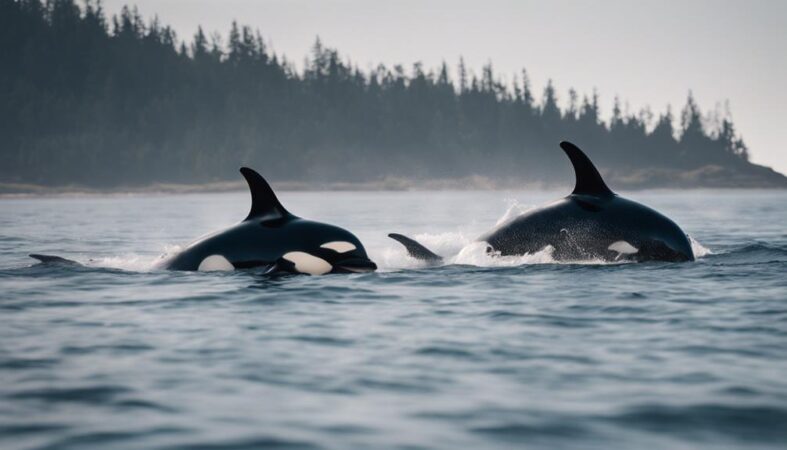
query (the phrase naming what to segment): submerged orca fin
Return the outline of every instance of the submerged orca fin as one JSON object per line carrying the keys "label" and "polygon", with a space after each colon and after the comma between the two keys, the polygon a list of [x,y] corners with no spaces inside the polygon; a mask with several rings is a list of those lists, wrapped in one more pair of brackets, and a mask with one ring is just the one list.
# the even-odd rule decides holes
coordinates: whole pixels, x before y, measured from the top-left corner
{"label": "submerged orca fin", "polygon": [[77,266],[82,265],[75,261],[64,258],[58,256],[37,254],[30,254],[29,256],[37,260],[43,264],[55,264],[73,266]]}
{"label": "submerged orca fin", "polygon": [[414,258],[430,262],[438,262],[442,261],[442,257],[434,253],[416,241],[403,235],[395,233],[390,233],[388,236],[400,243],[405,247],[409,255]]}
{"label": "submerged orca fin", "polygon": [[574,168],[576,180],[575,188],[571,194],[599,196],[610,196],[615,195],[606,185],[597,169],[588,157],[578,147],[571,143],[566,141],[561,141],[560,146],[569,158]]}
{"label": "submerged orca fin", "polygon": [[239,170],[248,183],[251,195],[251,209],[244,221],[252,219],[280,219],[293,216],[280,203],[270,186],[260,174],[249,168],[243,167]]}

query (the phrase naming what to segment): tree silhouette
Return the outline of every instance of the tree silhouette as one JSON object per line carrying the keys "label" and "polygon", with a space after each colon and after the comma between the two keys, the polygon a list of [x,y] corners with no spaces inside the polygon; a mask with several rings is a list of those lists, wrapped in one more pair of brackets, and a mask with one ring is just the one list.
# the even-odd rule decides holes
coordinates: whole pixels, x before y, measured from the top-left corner
{"label": "tree silhouette", "polygon": [[783,177],[748,162],[748,150],[727,113],[714,124],[704,123],[702,113],[690,92],[676,133],[669,107],[651,126],[651,111],[623,112],[617,98],[609,124],[602,122],[597,91],[588,97],[569,89],[564,110],[551,79],[538,102],[525,69],[508,85],[497,76],[491,62],[482,67],[479,78],[459,59],[455,83],[445,62],[433,70],[417,62],[409,72],[399,65],[362,71],[317,39],[302,70],[296,70],[283,55],[272,53],[257,30],[232,22],[227,41],[198,27],[190,42],[180,41],[173,30],[155,18],[145,23],[137,9],[125,7],[108,21],[98,1],[87,0],[80,7],[71,0],[0,0],[0,182],[110,186],[165,182],[200,182],[235,178],[235,169],[242,164],[257,166],[273,179],[343,181],[369,181],[392,175],[411,178],[462,177],[478,174],[533,182],[548,181],[568,170],[555,144],[562,139],[573,140],[591,152],[600,165],[613,172],[629,172],[651,168],[686,171],[715,166],[780,183]]}

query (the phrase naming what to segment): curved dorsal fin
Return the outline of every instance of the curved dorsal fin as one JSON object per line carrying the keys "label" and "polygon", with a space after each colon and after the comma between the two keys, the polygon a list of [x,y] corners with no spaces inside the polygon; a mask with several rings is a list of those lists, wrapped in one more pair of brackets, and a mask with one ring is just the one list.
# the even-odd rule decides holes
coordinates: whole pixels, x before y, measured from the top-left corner
{"label": "curved dorsal fin", "polygon": [[248,216],[243,220],[258,219],[280,219],[286,217],[292,216],[280,203],[270,186],[260,174],[249,168],[243,167],[239,170],[248,183],[251,195],[251,209]]}
{"label": "curved dorsal fin", "polygon": [[606,185],[597,169],[590,160],[578,147],[571,143],[563,140],[560,145],[569,158],[574,168],[576,180],[575,188],[572,194],[600,196],[610,196],[614,194]]}

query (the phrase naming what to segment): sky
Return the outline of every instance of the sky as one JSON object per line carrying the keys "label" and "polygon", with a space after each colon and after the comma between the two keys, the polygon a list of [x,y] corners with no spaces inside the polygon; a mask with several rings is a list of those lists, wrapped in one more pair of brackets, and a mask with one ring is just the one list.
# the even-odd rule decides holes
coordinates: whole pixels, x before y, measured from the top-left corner
{"label": "sky", "polygon": [[274,51],[300,66],[318,35],[325,45],[336,49],[360,67],[401,64],[408,68],[420,61],[427,67],[436,67],[444,61],[454,68],[461,55],[477,75],[484,64],[491,61],[496,73],[509,80],[526,67],[535,91],[540,94],[548,79],[552,79],[564,102],[571,86],[581,94],[599,90],[603,113],[610,114],[614,97],[619,96],[635,112],[648,105],[655,113],[663,112],[668,104],[678,113],[690,89],[703,110],[712,110],[728,101],[735,125],[750,149],[752,161],[787,173],[787,28],[787,0],[729,0],[594,1],[564,0],[540,1],[518,0],[401,0],[395,1],[335,0],[103,0],[105,11],[114,15],[124,4],[136,5],[145,19],[157,15],[162,22],[173,26],[180,38],[191,39],[198,26],[226,37],[232,20],[259,30]]}

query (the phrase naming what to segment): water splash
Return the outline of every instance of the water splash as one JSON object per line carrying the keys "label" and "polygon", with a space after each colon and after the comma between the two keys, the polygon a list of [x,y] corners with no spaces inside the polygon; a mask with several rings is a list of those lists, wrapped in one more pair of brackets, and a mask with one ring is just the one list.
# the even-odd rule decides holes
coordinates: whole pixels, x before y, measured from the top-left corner
{"label": "water splash", "polygon": [[87,261],[84,265],[90,267],[115,269],[132,272],[148,272],[157,270],[161,262],[181,252],[184,246],[168,244],[163,247],[163,252],[159,256],[153,257],[147,255],[131,254],[127,254],[115,256],[92,258]]}
{"label": "water splash", "polygon": [[[444,261],[448,262],[452,255],[457,255],[464,248],[475,241],[475,237],[461,232],[446,232],[434,234],[426,233],[417,234],[412,237],[435,253],[444,257]],[[429,263],[410,257],[407,253],[404,247],[398,244],[388,245],[379,252],[373,252],[379,268],[384,271],[389,270],[414,269],[427,267]]]}
{"label": "water splash", "polygon": [[149,257],[132,254],[127,254],[125,255],[112,256],[106,257],[92,258],[83,265],[90,267],[115,269],[132,272],[146,272],[152,270],[153,264]]}
{"label": "water splash", "polygon": [[704,246],[698,241],[692,237],[693,236],[688,235],[694,256],[698,259],[713,254],[712,250]]}
{"label": "water splash", "polygon": [[497,253],[488,251],[488,244],[485,242],[477,241],[467,245],[455,256],[451,259],[451,263],[487,267],[511,267],[529,264],[551,264],[559,262],[553,256],[554,248],[551,246],[547,246],[543,249],[532,254],[519,255],[515,256],[502,256]]}
{"label": "water splash", "polygon": [[518,200],[514,199],[507,200],[508,205],[507,209],[503,215],[496,221],[495,227],[499,226],[535,208],[532,206],[520,204]]}

